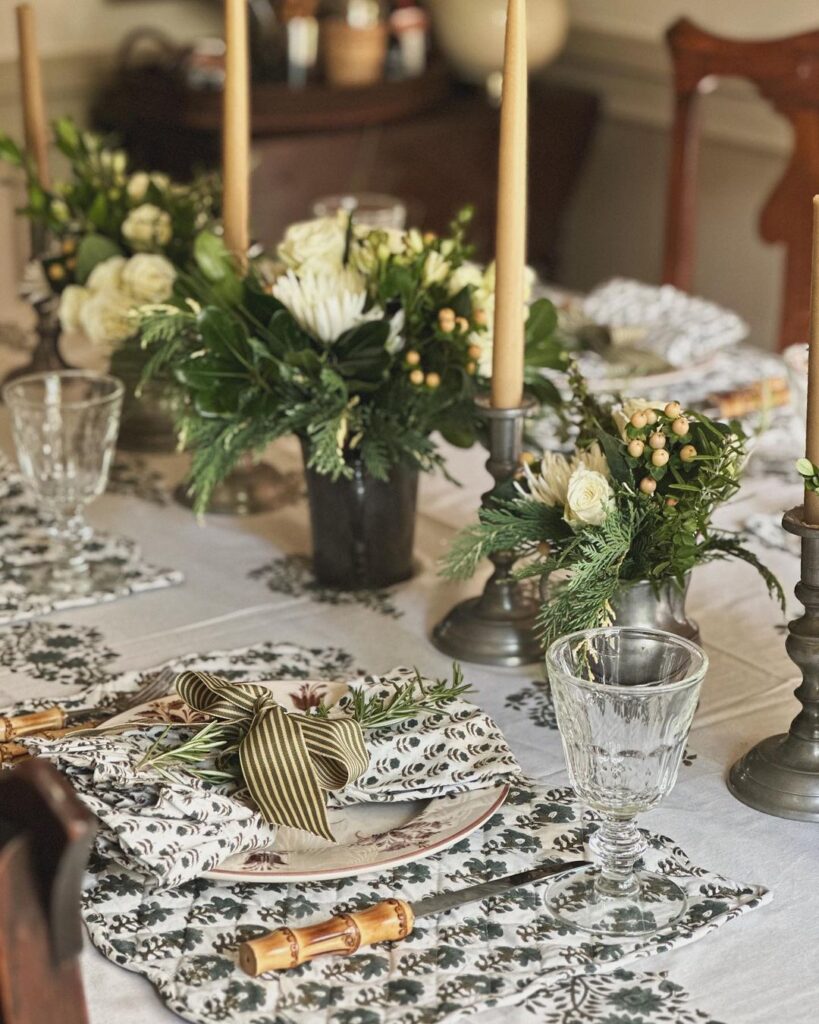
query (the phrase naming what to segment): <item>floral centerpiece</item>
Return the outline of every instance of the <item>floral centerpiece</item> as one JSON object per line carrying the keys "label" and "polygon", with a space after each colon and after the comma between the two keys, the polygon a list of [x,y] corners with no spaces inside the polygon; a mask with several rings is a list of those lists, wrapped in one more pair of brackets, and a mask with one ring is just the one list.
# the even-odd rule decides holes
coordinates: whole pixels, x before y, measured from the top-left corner
{"label": "floral centerpiece", "polygon": [[[314,514],[315,570],[328,582],[379,580],[409,574],[416,473],[445,465],[436,433],[454,445],[471,446],[481,430],[474,399],[484,385],[491,348],[493,276],[471,263],[466,231],[471,214],[467,211],[456,220],[448,237],[366,228],[343,215],[293,225],[278,248],[278,265],[266,284],[254,267],[244,275],[212,234],[204,233],[197,242],[198,271],[186,283],[190,301],[149,308],[142,320],[142,337],[152,355],[149,371],[170,370],[184,399],[178,427],[193,455],[191,482],[198,510],[203,511],[213,490],[243,455],[285,435],[297,435],[302,442],[313,509],[333,504],[327,532]],[[556,320],[554,307],[546,300],[532,304],[527,335],[528,378],[541,401],[559,402],[557,391],[534,367],[563,365],[562,351],[552,337]],[[338,537],[343,551],[364,550],[362,572],[357,573],[347,557],[337,550],[338,572],[321,555],[320,537],[329,531]],[[391,557],[388,538],[400,534],[406,539]],[[374,517],[381,520],[383,537],[378,541]]]}
{"label": "floral centerpiece", "polygon": [[[498,550],[513,550],[528,561],[519,574],[552,582],[541,589],[544,597],[539,623],[544,647],[567,633],[617,622],[626,625],[653,625],[656,621],[635,621],[628,595],[636,588],[650,588],[657,599],[671,595],[664,628],[692,636],[696,632],[681,611],[690,571],[715,559],[742,558],[759,570],[770,592],[784,605],[781,585],[744,544],[742,536],[713,526],[713,513],[736,493],[745,457],[744,435],[739,423],[724,424],[698,412],[686,411],[676,401],[631,399],[608,406],[590,395],[579,372],[573,367],[569,375],[573,396],[569,413],[577,430],[577,443],[570,455],[548,453],[524,466],[512,489],[480,512],[480,522],[459,534],[444,563],[444,574],[454,578],[470,577],[484,557]],[[636,618],[647,613],[643,602]]]}
{"label": "floral centerpiece", "polygon": [[[131,171],[126,151],[110,146],[100,135],[80,131],[71,119],[63,118],[53,124],[55,143],[68,162],[68,175],[48,189],[44,186],[22,148],[7,135],[0,133],[0,158],[23,170],[26,177],[27,204],[22,211],[48,238],[44,252],[36,254],[49,290],[59,300],[58,315],[64,331],[82,331],[93,345],[113,358],[113,370],[132,386],[139,377],[144,359],[135,332],[134,312],[143,305],[167,301],[172,296],[178,273],[190,263],[195,236],[218,215],[219,185],[213,176],[200,177],[190,184],[173,183],[165,174]],[[132,395],[122,418],[126,429],[133,402]]]}

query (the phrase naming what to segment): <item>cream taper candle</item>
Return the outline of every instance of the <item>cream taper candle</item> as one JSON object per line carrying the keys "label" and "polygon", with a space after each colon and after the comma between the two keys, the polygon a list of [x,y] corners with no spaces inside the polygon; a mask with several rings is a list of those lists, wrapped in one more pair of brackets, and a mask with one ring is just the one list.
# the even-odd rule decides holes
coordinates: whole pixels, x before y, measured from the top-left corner
{"label": "cream taper candle", "polygon": [[26,147],[28,153],[34,164],[40,183],[47,189],[50,185],[48,158],[47,128],[40,61],[37,48],[35,14],[30,4],[24,3],[16,7],[17,28],[19,48],[19,63]]}
{"label": "cream taper candle", "polygon": [[501,118],[497,231],[496,244],[496,296],[491,404],[497,408],[514,408],[520,406],[523,396],[524,344],[524,308],[527,220],[528,88],[526,0],[509,0],[508,4]]}
{"label": "cream taper candle", "polygon": [[227,247],[244,265],[249,247],[250,183],[250,76],[247,4],[246,0],[225,0],[225,36],[226,52],[223,120],[223,214],[224,238]]}
{"label": "cream taper candle", "polygon": [[[815,196],[813,201],[814,225],[812,271],[810,346],[808,378],[807,423],[807,435],[806,456],[815,464],[819,465],[819,196]],[[805,499],[805,522],[810,525],[819,526],[819,495],[806,490]]]}

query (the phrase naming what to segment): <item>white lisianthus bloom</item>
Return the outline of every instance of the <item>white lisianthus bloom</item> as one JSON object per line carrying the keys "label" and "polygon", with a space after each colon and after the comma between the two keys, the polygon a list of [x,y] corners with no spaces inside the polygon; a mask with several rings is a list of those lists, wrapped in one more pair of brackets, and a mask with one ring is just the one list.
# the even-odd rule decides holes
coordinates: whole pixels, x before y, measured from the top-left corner
{"label": "white lisianthus bloom", "polygon": [[298,273],[331,274],[340,272],[343,268],[347,234],[347,217],[342,213],[337,216],[321,218],[295,224],[290,226],[278,248],[279,258],[289,269]]}
{"label": "white lisianthus bloom", "polygon": [[469,286],[473,288],[476,293],[483,287],[484,273],[482,269],[478,264],[467,261],[455,270],[450,279],[449,284],[449,291],[452,296],[457,295],[465,288]]}
{"label": "white lisianthus bloom", "polygon": [[564,519],[573,528],[581,528],[585,526],[602,526],[611,508],[613,500],[612,488],[604,475],[580,465],[572,474],[568,482],[566,503],[564,509]]}
{"label": "white lisianthus bloom", "polygon": [[169,243],[172,237],[172,223],[169,213],[150,203],[144,203],[131,211],[124,222],[122,228],[123,237],[137,250],[146,250],[157,247],[163,247]]}
{"label": "white lisianthus bloom", "polygon": [[66,331],[75,331],[80,329],[81,323],[80,318],[82,309],[92,295],[88,289],[78,285],[69,285],[61,293],[58,314],[61,326]]}
{"label": "white lisianthus bloom", "polygon": [[396,354],[404,348],[405,342],[403,334],[405,325],[406,315],[404,309],[399,309],[397,313],[393,316],[390,322],[390,331],[385,346],[387,351],[392,355]]}
{"label": "white lisianthus bloom", "polygon": [[67,203],[62,199],[58,199],[51,200],[50,209],[51,215],[60,223],[66,223],[70,217],[70,210]]}
{"label": "white lisianthus bloom", "polygon": [[661,401],[632,398],[624,401],[621,406],[612,410],[612,417],[621,436],[625,440],[627,436],[626,429],[632,416],[637,412],[644,412],[648,410],[662,411],[667,403]]}
{"label": "white lisianthus bloom", "polygon": [[123,291],[122,276],[127,260],[122,256],[113,256],[97,264],[90,273],[86,283],[88,290],[93,293],[106,293]]}
{"label": "white lisianthus bloom", "polygon": [[122,286],[140,303],[163,303],[171,297],[177,275],[174,266],[163,256],[156,254],[141,253],[132,257],[125,266],[122,273]]}
{"label": "white lisianthus bloom", "polygon": [[126,191],[129,198],[134,202],[138,203],[143,199],[149,187],[151,180],[150,175],[142,170],[131,175],[126,187]]}
{"label": "white lisianthus bloom", "polygon": [[[168,175],[160,172],[152,172],[150,175],[150,182],[160,191],[164,191],[170,186],[170,179]],[[178,194],[183,194],[188,191],[186,186],[182,186],[182,191]]]}
{"label": "white lisianthus bloom", "polygon": [[110,352],[134,333],[135,325],[131,317],[133,302],[131,297],[121,292],[102,292],[92,295],[82,308],[80,314],[80,325],[92,344]]}
{"label": "white lisianthus bloom", "polygon": [[451,265],[441,253],[433,250],[428,253],[423,270],[423,283],[428,287],[445,282],[451,273]]}
{"label": "white lisianthus bloom", "polygon": [[334,342],[345,332],[370,320],[377,320],[383,318],[383,311],[377,307],[365,313],[368,295],[365,282],[361,276],[354,271],[348,269],[332,274],[303,273],[297,276],[292,270],[277,279],[272,293],[289,311],[302,329],[311,336],[328,344]]}
{"label": "white lisianthus bloom", "polygon": [[416,255],[420,255],[424,249],[424,241],[421,232],[417,229],[412,229],[407,233],[406,240],[406,246],[408,251]]}

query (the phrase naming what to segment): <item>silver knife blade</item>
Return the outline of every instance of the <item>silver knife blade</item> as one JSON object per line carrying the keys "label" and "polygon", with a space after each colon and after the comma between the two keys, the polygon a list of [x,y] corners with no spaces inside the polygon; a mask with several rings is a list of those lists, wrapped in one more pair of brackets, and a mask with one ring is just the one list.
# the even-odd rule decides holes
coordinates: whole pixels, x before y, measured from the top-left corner
{"label": "silver knife blade", "polygon": [[556,864],[542,865],[536,868],[448,893],[440,893],[411,905],[416,919],[440,913],[445,913],[462,905],[483,900],[493,896],[499,896],[511,890],[550,876],[556,875],[574,869],[589,866],[589,861],[578,860]]}

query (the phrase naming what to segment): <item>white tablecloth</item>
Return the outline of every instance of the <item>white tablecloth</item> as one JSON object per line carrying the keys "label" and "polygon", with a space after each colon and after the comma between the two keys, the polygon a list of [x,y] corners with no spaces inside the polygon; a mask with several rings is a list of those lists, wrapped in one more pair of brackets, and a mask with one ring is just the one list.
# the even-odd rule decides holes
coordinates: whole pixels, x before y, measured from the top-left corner
{"label": "white tablecloth", "polygon": [[[751,568],[725,562],[695,573],[689,611],[698,619],[712,664],[688,747],[698,756],[665,803],[642,820],[647,827],[673,837],[699,865],[770,887],[774,903],[692,945],[646,962],[643,969],[664,971],[690,991],[693,1004],[728,1024],[810,1024],[818,1018],[819,978],[813,962],[819,945],[819,827],[767,817],[742,806],[728,793],[724,780],[729,765],[759,738],[786,729],[797,708],[793,698],[795,668],[786,656],[780,617]],[[271,592],[249,573],[277,555],[309,551],[306,507],[302,502],[272,515],[245,519],[209,517],[203,526],[176,503],[162,507],[137,497],[107,494],[90,509],[93,524],[135,538],[151,561],[183,569],[188,582],[183,586],[44,619],[100,630],[99,642],[116,653],[108,668],[126,670],[148,667],[177,654],[285,640],[312,646],[334,645],[352,653],[357,665],[378,673],[398,665],[415,665],[427,676],[447,675],[451,664],[427,640],[432,626],[460,596],[477,590],[479,583],[459,587],[437,579],[433,565],[456,529],[474,517],[479,494],[488,483],[480,450],[452,455],[451,469],[466,485],[460,489],[435,476],[423,480],[416,546],[422,572],[394,595],[402,616],[394,619],[362,606],[335,606]],[[535,723],[527,710],[506,706],[507,695],[519,692],[541,673],[538,667],[517,671],[466,666],[468,679],[478,689],[478,700],[498,720],[525,770],[562,786],[566,780],[558,733]],[[92,1024],[169,1024],[174,1020],[146,982],[113,966],[87,948],[82,963]],[[723,520],[741,522],[751,512],[777,512],[798,503],[799,488],[770,477],[749,480]],[[4,705],[27,695],[66,695],[72,687],[35,678],[9,664],[0,667],[0,700]],[[790,594],[798,576],[798,560],[784,551],[763,551]],[[298,466],[295,447],[285,444],[274,450],[274,459],[283,470]],[[169,457],[151,460],[173,481],[184,468],[184,459]],[[4,410],[0,415],[0,447],[12,452]],[[486,1024],[511,1019],[507,1011],[481,1015]],[[530,1019],[522,1009],[513,1019]]]}

